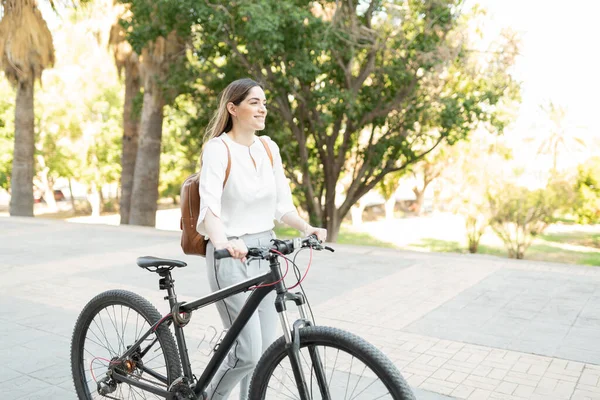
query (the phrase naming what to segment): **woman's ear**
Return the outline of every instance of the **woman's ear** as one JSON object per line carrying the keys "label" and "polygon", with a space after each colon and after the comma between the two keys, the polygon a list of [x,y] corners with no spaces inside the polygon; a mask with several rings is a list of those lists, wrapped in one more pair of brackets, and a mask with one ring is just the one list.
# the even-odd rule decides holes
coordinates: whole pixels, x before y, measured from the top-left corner
{"label": "woman's ear", "polygon": [[232,102],[228,102],[226,106],[228,111],[232,116],[236,116],[236,107]]}

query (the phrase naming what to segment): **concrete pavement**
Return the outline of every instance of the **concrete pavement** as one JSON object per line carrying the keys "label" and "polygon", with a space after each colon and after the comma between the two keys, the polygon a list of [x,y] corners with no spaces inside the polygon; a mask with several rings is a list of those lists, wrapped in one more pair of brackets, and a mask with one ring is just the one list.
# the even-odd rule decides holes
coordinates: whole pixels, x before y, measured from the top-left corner
{"label": "concrete pavement", "polygon": [[[350,330],[381,348],[397,365],[421,399],[600,399],[600,268],[512,260],[483,256],[419,253],[367,247],[335,245],[336,253],[316,253],[305,287],[318,323]],[[191,300],[209,293],[203,258],[184,256],[179,249],[179,234],[147,228],[79,224],[40,219],[2,217],[0,221],[0,326],[0,399],[74,399],[69,366],[69,347],[72,330],[79,311],[96,294],[115,287],[129,289],[147,298],[163,313],[167,313],[167,305],[158,289],[156,276],[135,266],[136,256],[147,255],[185,260],[189,266],[175,272],[176,286],[180,300]],[[187,332],[189,349],[195,349],[208,326],[221,327],[215,307],[195,313]],[[205,359],[199,350],[193,357],[193,365],[201,367]],[[299,265],[307,265],[307,255],[300,255]]]}

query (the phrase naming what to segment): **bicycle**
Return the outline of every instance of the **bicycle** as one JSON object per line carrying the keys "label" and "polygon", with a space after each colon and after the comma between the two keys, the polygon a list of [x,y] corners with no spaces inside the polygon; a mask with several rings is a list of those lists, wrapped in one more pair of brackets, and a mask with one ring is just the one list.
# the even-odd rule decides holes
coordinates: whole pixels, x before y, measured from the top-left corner
{"label": "bicycle", "polygon": [[[314,325],[306,312],[306,299],[302,292],[290,293],[286,287],[278,259],[299,249],[332,250],[312,236],[304,239],[273,240],[271,246],[248,248],[248,262],[261,259],[269,261],[270,272],[220,290],[194,301],[178,303],[171,271],[186,266],[186,262],[152,257],[141,257],[137,259],[138,266],[159,274],[159,289],[166,290],[171,312],[162,316],[152,304],[137,294],[123,290],[109,290],[94,297],[82,310],[75,325],[71,346],[71,365],[74,383],[79,399],[107,398],[114,399],[153,397],[177,400],[191,399],[205,400],[205,389],[232,347],[239,333],[265,296],[273,290],[277,293],[275,305],[281,321],[284,335],[275,341],[260,358],[251,380],[249,399],[253,400],[269,398],[316,399],[367,398],[371,399],[390,398],[397,400],[413,400],[414,396],[403,377],[394,365],[380,350],[354,334],[335,328]],[[247,290],[252,290],[238,317],[213,351],[212,357],[199,378],[193,374],[183,329],[190,320],[192,311]],[[286,305],[290,300],[298,307],[300,318],[290,325]],[[228,250],[216,250],[215,259],[229,257]],[[340,353],[345,353],[351,357],[349,362],[340,360]],[[364,368],[354,368],[355,362],[364,364]],[[175,341],[169,327],[173,326]]]}

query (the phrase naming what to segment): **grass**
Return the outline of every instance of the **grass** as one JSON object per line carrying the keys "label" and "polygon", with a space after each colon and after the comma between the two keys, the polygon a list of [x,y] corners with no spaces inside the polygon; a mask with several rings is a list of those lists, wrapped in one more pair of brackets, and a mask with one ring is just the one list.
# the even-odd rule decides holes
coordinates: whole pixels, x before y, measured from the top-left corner
{"label": "grass", "polygon": [[[600,233],[591,233],[578,230],[574,227],[573,231],[558,233],[545,234],[536,239],[525,253],[525,260],[532,260],[596,266],[600,266],[600,252],[593,251],[600,248]],[[434,252],[457,253],[468,253],[466,244],[456,240],[444,240],[433,238],[426,238],[405,248],[410,249],[420,249]],[[398,246],[379,240],[365,233],[356,232],[342,226],[338,238],[338,243],[353,245],[364,245],[393,248]],[[482,242],[479,247],[478,253],[502,257],[508,257],[508,251],[501,245]],[[279,227],[274,230],[278,237],[287,238],[295,237],[299,234],[295,229],[287,227]],[[564,244],[579,246],[579,248],[564,248]]]}
{"label": "grass", "polygon": [[[379,240],[366,233],[356,232],[346,228],[342,227],[338,235],[337,243],[343,244],[354,245],[373,246],[377,247],[396,248],[394,244]],[[276,227],[275,230],[277,237],[282,238],[290,238],[298,236],[298,232],[295,228],[283,227]]]}
{"label": "grass", "polygon": [[600,249],[600,233],[593,233],[581,231],[571,231],[573,232],[558,233],[541,235],[542,239],[548,242],[568,243],[569,244]]}
{"label": "grass", "polygon": [[[584,249],[565,249],[554,244],[557,243],[566,243],[562,240],[565,236],[577,243],[588,243],[590,234],[583,235],[568,233],[570,234],[559,234],[545,235],[535,240],[525,253],[525,260],[545,261],[596,266],[600,266],[600,252],[593,252],[594,247],[586,246],[592,251],[587,251]],[[410,246],[436,252],[467,253],[466,245],[461,244],[457,241],[450,241],[431,238],[426,238],[417,243]],[[507,257],[507,250],[503,247],[483,243],[479,245],[478,253],[503,257]],[[592,235],[597,240],[600,235]],[[549,236],[551,240],[547,240]]]}
{"label": "grass", "polygon": [[[560,228],[568,230],[560,232],[548,233],[539,236],[525,253],[525,260],[547,261],[595,266],[600,266],[600,230],[587,231],[580,226],[573,224],[565,224]],[[353,230],[350,226],[342,225],[338,238],[337,243],[352,245],[360,245],[390,248],[404,248],[410,250],[423,250],[435,252],[456,253],[467,253],[467,247],[461,236],[457,235],[450,240],[445,240],[433,237],[423,239],[407,246],[399,247],[393,244],[376,238],[366,233]],[[499,241],[484,235],[478,250],[478,254],[485,254],[507,258],[507,251]],[[281,226],[274,229],[279,238],[290,238],[298,236],[298,231],[289,227]],[[69,210],[53,214],[43,214],[38,216],[45,218],[55,218],[62,219],[76,216]]]}

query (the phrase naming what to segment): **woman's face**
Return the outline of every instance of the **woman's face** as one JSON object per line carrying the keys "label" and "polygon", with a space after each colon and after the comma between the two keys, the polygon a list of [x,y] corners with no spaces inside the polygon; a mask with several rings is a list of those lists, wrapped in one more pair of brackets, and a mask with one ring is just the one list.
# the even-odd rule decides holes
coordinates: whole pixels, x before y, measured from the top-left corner
{"label": "woman's face", "polygon": [[266,104],[266,100],[264,92],[259,86],[255,86],[249,91],[247,96],[240,104],[236,106],[230,103],[230,111],[235,117],[233,118],[234,124],[240,124],[240,126],[258,131],[265,129],[265,120],[267,113]]}

